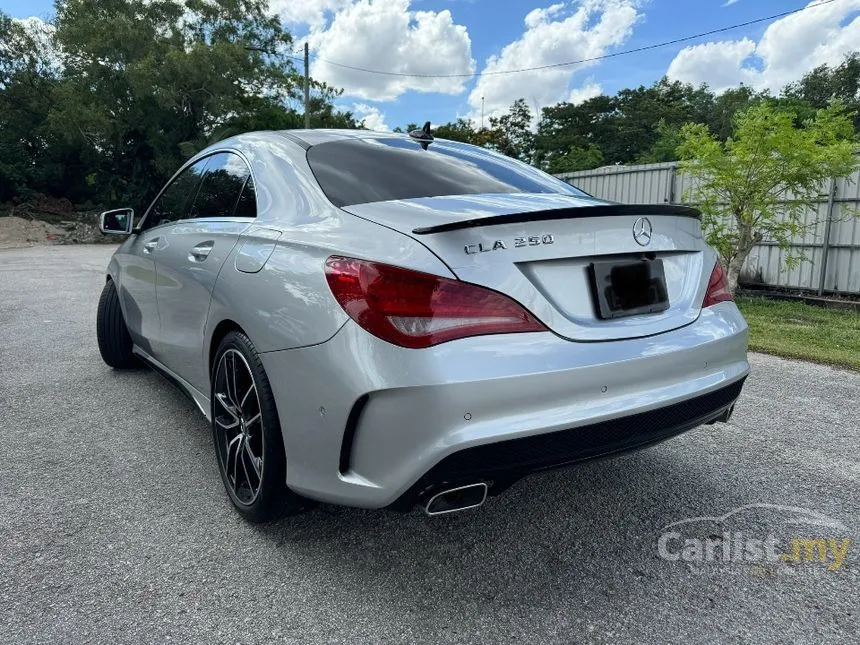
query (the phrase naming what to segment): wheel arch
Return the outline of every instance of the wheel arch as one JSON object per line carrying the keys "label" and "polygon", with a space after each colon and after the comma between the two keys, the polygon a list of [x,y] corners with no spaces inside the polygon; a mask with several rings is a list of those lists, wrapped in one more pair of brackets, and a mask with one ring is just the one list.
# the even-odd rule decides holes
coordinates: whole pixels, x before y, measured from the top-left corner
{"label": "wheel arch", "polygon": [[120,285],[120,272],[121,266],[116,257],[117,253],[116,251],[112,256],[106,269],[105,280],[106,283],[112,281],[119,289]]}
{"label": "wheel arch", "polygon": [[207,356],[207,372],[211,378],[213,367],[213,362],[219,346],[224,337],[231,332],[236,331],[248,335],[238,323],[231,319],[223,319],[214,328],[209,341]]}

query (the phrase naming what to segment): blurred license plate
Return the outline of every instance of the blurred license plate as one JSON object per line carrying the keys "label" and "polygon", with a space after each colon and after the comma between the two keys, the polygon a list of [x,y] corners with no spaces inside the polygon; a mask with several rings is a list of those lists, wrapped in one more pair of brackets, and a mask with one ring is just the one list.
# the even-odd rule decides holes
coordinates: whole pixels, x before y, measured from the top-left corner
{"label": "blurred license plate", "polygon": [[660,312],[668,309],[669,303],[662,259],[629,262],[596,262],[591,264],[592,286],[597,305],[598,315],[602,320],[642,314]]}

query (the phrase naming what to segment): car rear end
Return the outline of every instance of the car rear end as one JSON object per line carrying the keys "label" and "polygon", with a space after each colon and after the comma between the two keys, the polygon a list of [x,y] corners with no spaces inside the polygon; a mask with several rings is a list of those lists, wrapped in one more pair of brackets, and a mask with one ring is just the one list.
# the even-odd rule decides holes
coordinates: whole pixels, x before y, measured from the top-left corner
{"label": "car rear end", "polygon": [[[394,230],[439,258],[437,273],[419,272],[355,253],[331,254],[324,263],[330,292],[351,319],[332,339],[317,346],[290,351],[290,362],[269,360],[266,365],[273,382],[291,383],[296,403],[324,390],[329,405],[303,419],[306,431],[285,435],[289,460],[288,483],[299,492],[326,501],[360,506],[408,509],[450,489],[462,491],[432,502],[440,512],[475,503],[485,490],[495,494],[528,473],[643,447],[705,423],[728,419],[749,369],[746,357],[747,327],[728,291],[715,253],[704,243],[696,211],[675,206],[626,206],[606,204],[536,175],[542,186],[526,193],[506,172],[532,173],[509,161],[492,158],[487,171],[481,153],[460,147],[451,156],[466,160],[466,172],[487,173],[508,183],[509,191],[481,192],[481,178],[474,179],[474,191],[448,196],[449,187],[434,185],[432,177],[449,169],[432,167],[423,184],[401,194],[370,186],[371,196],[398,197],[374,200],[339,187],[331,200],[352,215]],[[324,168],[314,168],[324,191],[329,183]],[[358,175],[356,182],[374,183]]]}

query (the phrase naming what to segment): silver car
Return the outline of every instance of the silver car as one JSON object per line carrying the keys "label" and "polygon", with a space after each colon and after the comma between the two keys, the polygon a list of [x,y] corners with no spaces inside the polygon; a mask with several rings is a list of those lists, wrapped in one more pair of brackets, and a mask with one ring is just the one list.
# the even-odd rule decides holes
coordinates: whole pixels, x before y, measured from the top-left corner
{"label": "silver car", "polygon": [[728,420],[747,373],[747,326],[732,299],[715,252],[704,242],[697,210],[673,205],[624,205],[602,202],[532,167],[481,148],[433,138],[428,128],[405,134],[326,130],[248,133],[217,143],[191,159],[176,173],[137,222],[130,208],[103,213],[102,232],[129,235],[111,259],[98,311],[98,342],[104,360],[115,369],[148,364],[184,390],[210,422],[219,470],[232,503],[249,521],[264,521],[301,509],[311,500],[362,507],[407,510],[420,504],[430,515],[472,508],[529,473],[644,447],[700,425]]}

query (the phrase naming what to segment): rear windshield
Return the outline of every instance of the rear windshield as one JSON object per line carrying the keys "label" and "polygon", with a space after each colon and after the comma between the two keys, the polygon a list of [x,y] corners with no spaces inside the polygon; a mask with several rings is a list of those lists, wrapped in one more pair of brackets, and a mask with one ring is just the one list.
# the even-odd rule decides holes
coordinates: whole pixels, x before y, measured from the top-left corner
{"label": "rear windshield", "polygon": [[308,162],[321,188],[332,203],[340,207],[363,203],[414,198],[489,193],[557,193],[584,196],[581,191],[526,164],[473,146],[451,142],[433,141],[425,151],[416,140],[393,138],[354,139],[329,142],[312,146],[307,153]]}

